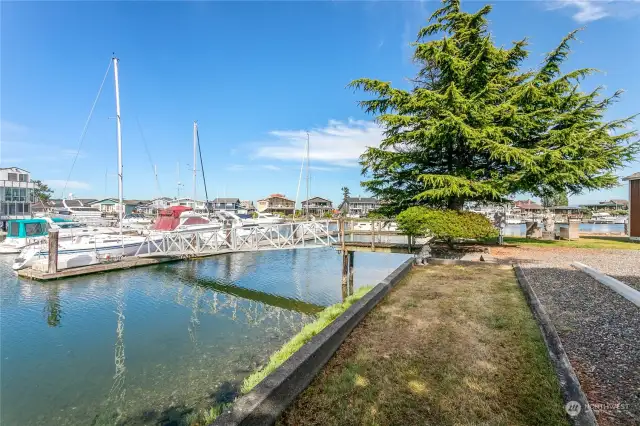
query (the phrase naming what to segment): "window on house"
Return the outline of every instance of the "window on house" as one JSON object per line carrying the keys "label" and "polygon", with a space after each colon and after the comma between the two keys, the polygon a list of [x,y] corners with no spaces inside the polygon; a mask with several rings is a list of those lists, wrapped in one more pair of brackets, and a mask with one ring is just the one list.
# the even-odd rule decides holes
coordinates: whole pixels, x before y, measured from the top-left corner
{"label": "window on house", "polygon": [[8,173],[8,180],[11,181],[16,181],[18,180],[17,175],[17,173]]}
{"label": "window on house", "polygon": [[22,182],[27,182],[27,176],[29,175],[25,174],[19,174],[19,181]]}
{"label": "window on house", "polygon": [[27,201],[26,196],[26,189],[22,188],[19,191],[20,196],[18,201],[23,201],[21,202]]}

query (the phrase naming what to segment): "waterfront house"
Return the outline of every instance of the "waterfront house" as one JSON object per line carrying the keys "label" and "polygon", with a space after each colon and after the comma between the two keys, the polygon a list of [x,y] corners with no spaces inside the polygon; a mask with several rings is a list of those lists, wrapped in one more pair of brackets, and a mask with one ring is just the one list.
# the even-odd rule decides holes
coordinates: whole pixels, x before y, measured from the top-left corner
{"label": "waterfront house", "polygon": [[212,201],[213,209],[219,211],[224,211],[237,212],[240,208],[240,202],[239,198],[216,198]]}
{"label": "waterfront house", "polygon": [[369,197],[349,197],[340,204],[338,208],[349,217],[363,217],[367,216],[369,212],[373,211],[379,208],[381,204],[379,200],[375,198]]}
{"label": "waterfront house", "polygon": [[268,197],[257,202],[257,211],[267,213],[278,213],[286,215],[293,215],[295,208],[295,201],[288,199],[282,194],[275,193],[277,194],[272,194]]}
{"label": "waterfront house", "polygon": [[571,206],[556,206],[549,208],[554,212],[555,216],[555,222],[564,222],[570,219],[583,219],[583,211],[581,207]]}
{"label": "waterfront house", "polygon": [[629,201],[620,199],[610,199],[612,200],[603,201],[593,204],[585,204],[581,205],[582,208],[590,210],[594,212],[607,211],[628,210],[629,206]]}
{"label": "waterfront house", "polygon": [[251,214],[257,211],[257,210],[252,200],[244,200],[240,202],[240,208],[238,209],[238,213],[241,214]]}
{"label": "waterfront house", "polygon": [[184,206],[192,208],[194,212],[202,214],[206,214],[208,212],[213,210],[213,205],[210,201],[208,206],[207,202],[202,200],[194,200],[185,196],[184,198],[179,198],[175,199],[170,202],[170,206]]}
{"label": "waterfront house", "polygon": [[23,219],[31,217],[31,203],[35,200],[34,185],[31,181],[29,171],[15,167],[0,168],[0,226],[4,229],[6,225],[6,221],[12,219]]}
{"label": "waterfront house", "polygon": [[302,213],[306,214],[308,207],[309,214],[316,216],[322,216],[328,213],[333,213],[333,208],[332,203],[330,200],[319,197],[313,197],[308,200],[304,200],[301,204],[302,208]]}
{"label": "waterfront house", "polygon": [[623,178],[623,181],[629,181],[629,213],[628,232],[631,240],[640,241],[640,172],[637,172],[627,177]]}
{"label": "waterfront house", "polygon": [[[106,216],[117,216],[121,210],[119,201],[115,198],[105,198],[107,199],[86,201],[82,204],[88,204],[89,206],[98,210]],[[122,204],[124,205],[123,215],[131,214],[138,211],[138,208],[147,205],[149,201],[139,200],[123,200]],[[66,200],[69,201],[81,201],[76,199],[77,200]]]}
{"label": "waterfront house", "polygon": [[137,207],[137,210],[141,213],[149,215],[155,215],[158,211],[163,210],[169,207],[172,199],[168,197],[159,197]]}
{"label": "waterfront house", "polygon": [[[110,198],[100,200],[96,200],[88,203],[89,206],[94,208],[107,215],[113,215],[117,214],[118,210],[118,199]],[[77,201],[75,200],[66,200],[69,201]]]}

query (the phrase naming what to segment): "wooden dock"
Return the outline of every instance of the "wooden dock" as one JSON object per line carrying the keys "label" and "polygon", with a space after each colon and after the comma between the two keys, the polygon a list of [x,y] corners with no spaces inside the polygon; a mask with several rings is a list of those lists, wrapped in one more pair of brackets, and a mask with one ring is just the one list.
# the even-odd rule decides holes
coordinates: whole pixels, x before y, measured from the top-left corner
{"label": "wooden dock", "polygon": [[44,272],[28,268],[17,270],[18,276],[25,278],[41,281],[46,281],[104,272],[134,268],[175,261],[181,259],[176,257],[158,258],[147,258],[131,257],[119,261],[109,262],[92,265],[66,269],[53,273]]}
{"label": "wooden dock", "polygon": [[333,247],[340,250],[344,249],[347,252],[368,252],[391,253],[402,253],[407,254],[419,252],[422,247],[422,244],[415,244],[411,246],[412,249],[410,253],[408,244],[400,243],[393,243],[375,242],[373,246],[371,242],[346,242],[344,243],[337,243],[333,244]]}

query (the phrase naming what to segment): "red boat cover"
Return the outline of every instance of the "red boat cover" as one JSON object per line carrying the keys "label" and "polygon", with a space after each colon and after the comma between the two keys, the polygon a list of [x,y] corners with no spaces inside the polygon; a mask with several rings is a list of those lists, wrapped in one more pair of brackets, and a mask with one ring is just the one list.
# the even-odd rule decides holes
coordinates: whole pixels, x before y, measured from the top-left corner
{"label": "red boat cover", "polygon": [[175,229],[180,223],[180,215],[185,211],[189,211],[193,209],[186,206],[172,206],[159,212],[159,216],[154,224],[153,229],[161,231],[171,231]]}

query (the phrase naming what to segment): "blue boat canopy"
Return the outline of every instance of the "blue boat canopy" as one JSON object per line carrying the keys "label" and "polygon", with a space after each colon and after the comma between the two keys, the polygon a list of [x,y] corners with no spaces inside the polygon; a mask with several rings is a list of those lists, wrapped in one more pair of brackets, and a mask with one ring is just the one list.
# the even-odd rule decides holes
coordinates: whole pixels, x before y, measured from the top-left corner
{"label": "blue boat canopy", "polygon": [[[21,238],[45,236],[48,234],[48,228],[49,228],[47,220],[39,218],[35,218],[33,219],[25,219],[9,220],[7,226],[8,231],[7,238]],[[67,219],[59,218],[53,218],[52,221],[56,223],[69,222]]]}

